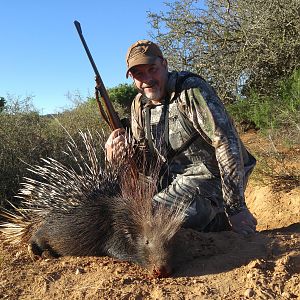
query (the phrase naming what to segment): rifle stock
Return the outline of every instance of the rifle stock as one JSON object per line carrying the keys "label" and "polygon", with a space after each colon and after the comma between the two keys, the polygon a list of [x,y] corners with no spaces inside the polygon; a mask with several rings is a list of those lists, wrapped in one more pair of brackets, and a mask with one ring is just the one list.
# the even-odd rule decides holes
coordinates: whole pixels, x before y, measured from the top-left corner
{"label": "rifle stock", "polygon": [[[104,119],[108,124],[112,130],[123,127],[119,117],[113,106],[111,100],[110,102],[109,96],[101,78],[100,74],[93,59],[85,40],[83,36],[81,27],[80,23],[76,20],[75,19],[74,24],[78,33],[87,55],[89,59],[93,69],[96,76],[96,98],[99,108],[101,114]],[[104,110],[101,102],[99,98],[98,94],[99,92],[104,104],[105,110]]]}

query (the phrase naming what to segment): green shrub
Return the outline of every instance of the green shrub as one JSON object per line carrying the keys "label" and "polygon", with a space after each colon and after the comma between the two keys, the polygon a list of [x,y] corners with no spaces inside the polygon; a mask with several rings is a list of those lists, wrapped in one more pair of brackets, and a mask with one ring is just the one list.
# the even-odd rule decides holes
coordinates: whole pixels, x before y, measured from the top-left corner
{"label": "green shrub", "polygon": [[236,121],[240,123],[243,122],[250,122],[255,124],[255,126],[263,131],[271,131],[275,134],[284,132],[287,137],[296,142],[300,142],[300,135],[299,137],[300,129],[300,70],[296,70],[289,78],[282,80],[278,86],[273,88],[277,91],[273,96],[262,96],[254,91],[251,92],[249,97],[237,100],[235,103],[228,105],[228,110]]}
{"label": "green shrub", "polygon": [[130,84],[124,83],[126,84],[119,84],[118,86],[111,88],[108,89],[109,96],[112,102],[115,104],[119,105],[118,110],[123,110],[123,114],[127,115],[128,117],[130,113],[131,103],[137,92],[136,88],[131,84]]}

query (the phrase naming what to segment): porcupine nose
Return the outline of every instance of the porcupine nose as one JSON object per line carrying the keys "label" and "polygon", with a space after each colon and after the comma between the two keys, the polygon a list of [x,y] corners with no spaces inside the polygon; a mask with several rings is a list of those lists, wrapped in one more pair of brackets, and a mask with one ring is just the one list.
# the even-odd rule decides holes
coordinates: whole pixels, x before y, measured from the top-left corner
{"label": "porcupine nose", "polygon": [[153,276],[156,278],[161,278],[168,277],[172,272],[171,268],[169,268],[166,266],[161,266],[159,267],[154,267],[153,272]]}

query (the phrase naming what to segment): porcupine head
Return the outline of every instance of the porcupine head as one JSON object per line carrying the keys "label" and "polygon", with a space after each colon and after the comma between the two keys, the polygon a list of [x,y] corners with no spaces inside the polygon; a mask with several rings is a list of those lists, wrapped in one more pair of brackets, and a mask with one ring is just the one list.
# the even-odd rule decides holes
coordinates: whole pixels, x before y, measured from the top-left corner
{"label": "porcupine head", "polygon": [[154,205],[152,198],[156,191],[156,182],[155,184],[156,175],[150,181],[139,178],[138,182],[134,185],[130,181],[126,181],[127,185],[122,187],[122,203],[117,207],[114,215],[116,219],[114,223],[115,226],[116,238],[124,237],[122,244],[127,249],[122,253],[128,253],[130,257],[124,258],[133,261],[143,267],[147,268],[154,277],[165,277],[171,274],[172,270],[173,244],[176,235],[184,220],[185,216],[186,204],[178,201],[171,207],[164,204],[158,204]]}

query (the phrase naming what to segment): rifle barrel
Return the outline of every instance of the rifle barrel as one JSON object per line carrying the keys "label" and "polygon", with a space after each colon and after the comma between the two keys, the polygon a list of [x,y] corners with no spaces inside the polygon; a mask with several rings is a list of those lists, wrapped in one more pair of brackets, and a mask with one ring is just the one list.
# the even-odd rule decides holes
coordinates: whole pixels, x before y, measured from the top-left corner
{"label": "rifle barrel", "polygon": [[76,28],[82,43],[85,49],[87,55],[89,59],[94,71],[97,77],[98,76],[101,80],[101,77],[94,61],[87,45],[82,33],[81,25],[80,24],[76,19],[74,22],[74,24]]}

